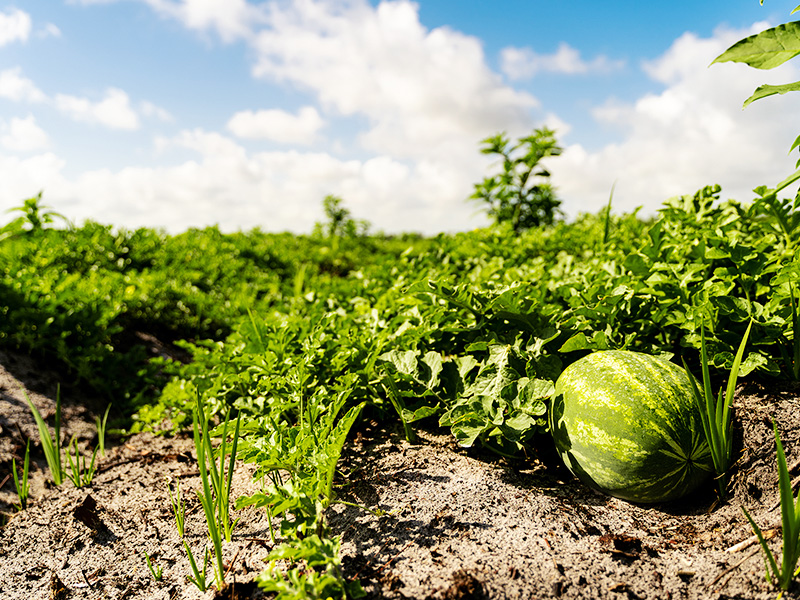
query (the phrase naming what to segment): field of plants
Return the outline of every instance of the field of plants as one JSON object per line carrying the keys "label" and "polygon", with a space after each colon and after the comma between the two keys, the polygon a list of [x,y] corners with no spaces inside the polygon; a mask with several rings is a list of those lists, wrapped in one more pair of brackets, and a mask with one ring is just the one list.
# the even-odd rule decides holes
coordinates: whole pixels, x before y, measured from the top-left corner
{"label": "field of plants", "polygon": [[[558,200],[539,161],[560,154],[552,131],[542,129],[513,143],[502,134],[485,139],[482,152],[499,156],[505,171],[476,185],[474,199],[485,202],[494,227],[438,237],[373,235],[331,195],[323,203],[326,219],[309,235],[191,230],[176,236],[149,229],[130,231],[92,222],[76,226],[42,204],[41,193],[15,209],[20,215],[0,229],[0,476],[4,527],[0,545],[0,594],[10,598],[131,597],[423,598],[602,597],[768,598],[779,588],[789,598],[800,557],[800,504],[794,497],[798,437],[800,198],[781,200],[779,192],[800,178],[800,172],[742,202],[723,198],[717,185],[666,201],[653,217],[603,211],[567,221],[558,218]],[[800,25],[788,24],[741,42],[720,57],[768,69],[800,53]],[[614,487],[654,430],[669,429],[678,421],[688,446],[671,436],[658,461],[678,466],[645,490],[636,476]],[[588,428],[580,415],[564,447],[570,395],[587,411],[613,415],[578,453],[579,438]],[[717,472],[686,497],[659,494],[685,466]],[[657,504],[647,508],[591,492],[564,470],[559,454],[581,481],[620,498]],[[680,415],[659,413],[675,390],[682,390]],[[761,87],[746,103],[800,86]],[[766,570],[745,562],[763,552]],[[774,56],[790,40],[798,50]],[[33,544],[44,549],[40,556],[22,550]],[[644,419],[639,404],[658,407]],[[594,460],[602,445],[612,459]],[[735,553],[753,547],[740,561]]]}
{"label": "field of plants", "polygon": [[[555,382],[564,368],[594,350],[625,349],[682,360],[699,376],[702,326],[715,390],[727,375],[749,323],[751,327],[739,375],[767,382],[797,380],[800,361],[797,339],[796,291],[800,285],[800,212],[794,204],[765,196],[747,204],[719,199],[720,189],[709,186],[695,194],[668,200],[653,219],[605,212],[518,233],[505,225],[435,238],[368,236],[328,221],[311,237],[258,232],[223,234],[212,228],[171,236],[152,230],[120,231],[95,223],[59,229],[36,221],[47,210],[38,203],[19,231],[0,242],[0,336],[2,347],[56,368],[66,389],[92,395],[97,415],[109,404],[111,428],[169,433],[196,430],[196,456],[211,464],[202,499],[211,533],[206,549],[185,545],[198,589],[225,583],[221,547],[235,529],[237,511],[253,505],[270,516],[273,545],[260,585],[284,598],[359,596],[359,583],[344,577],[338,553],[341,532],[332,529],[327,515],[340,499],[338,465],[349,431],[370,422],[391,429],[393,422],[412,443],[421,429],[446,428],[460,447],[478,449],[498,459],[530,462],[550,451],[547,417]],[[246,497],[228,497],[232,455],[254,467],[258,490]],[[210,439],[216,435],[229,445],[212,453]],[[205,575],[204,554],[215,575]],[[221,425],[210,433],[208,420]]]}

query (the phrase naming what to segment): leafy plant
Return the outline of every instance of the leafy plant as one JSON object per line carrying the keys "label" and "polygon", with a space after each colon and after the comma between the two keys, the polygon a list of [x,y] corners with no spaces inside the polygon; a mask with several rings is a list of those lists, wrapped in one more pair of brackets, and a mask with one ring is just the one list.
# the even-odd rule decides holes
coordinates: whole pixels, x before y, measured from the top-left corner
{"label": "leafy plant", "polygon": [[54,436],[52,438],[46,423],[26,393],[25,398],[36,421],[40,437],[40,441],[55,485],[61,485],[64,473],[62,463],[61,454],[60,431],[61,412],[60,385],[57,390]]}
{"label": "leafy plant", "polygon": [[[293,544],[282,544],[269,553],[266,559],[269,563],[268,567],[257,579],[261,588],[267,592],[274,593],[276,600],[291,600],[349,598],[363,598],[366,594],[358,581],[347,581],[342,574],[339,555],[341,540],[322,538],[315,533]],[[300,563],[302,566],[283,571],[277,563],[287,561],[292,564]]]}
{"label": "leafy plant", "polygon": [[21,212],[23,215],[0,229],[0,242],[6,237],[10,237],[23,232],[37,232],[43,230],[46,225],[53,223],[56,218],[60,219],[68,223],[67,219],[59,213],[52,210],[47,206],[41,204],[42,193],[41,191],[35,196],[24,200],[21,206],[10,209],[6,212]]}
{"label": "leafy plant", "polygon": [[21,481],[18,473],[15,459],[12,459],[12,471],[15,487],[19,501],[19,510],[24,510],[27,506],[28,497],[30,488],[28,479],[29,473],[29,461],[30,441],[29,439],[26,445],[26,450],[24,458],[22,476]]}
{"label": "leafy plant", "polygon": [[717,486],[720,499],[725,499],[727,492],[727,474],[732,458],[732,417],[731,406],[742,359],[752,324],[751,320],[741,341],[730,371],[724,398],[722,387],[716,399],[711,388],[709,364],[704,327],[701,324],[701,359],[703,386],[703,393],[699,390],[695,380],[684,360],[684,366],[693,389],[695,401],[700,413],[704,432],[711,454],[717,477]]}
{"label": "leafy plant", "polygon": [[512,144],[503,132],[482,140],[481,153],[499,156],[502,164],[502,173],[488,177],[476,185],[471,198],[487,203],[488,215],[497,223],[509,223],[514,232],[553,223],[560,203],[549,181],[550,173],[539,164],[543,158],[560,155],[562,150],[557,144],[554,131],[544,128],[536,130],[530,135],[519,138],[516,144]]}
{"label": "leafy plant", "polygon": [[773,420],[773,426],[776,442],[782,524],[782,535],[783,539],[781,564],[779,567],[775,556],[766,542],[761,530],[743,505],[742,509],[758,539],[765,557],[765,566],[767,580],[784,590],[788,590],[792,581],[800,572],[795,570],[800,559],[800,492],[796,499],[793,495],[791,479],[789,474],[785,455],[777,427]]}
{"label": "leafy plant", "polygon": [[[765,70],[775,68],[794,58],[800,54],[800,21],[784,23],[738,41],[715,59],[712,63],[731,62],[743,63],[752,67]],[[800,90],[800,81],[778,85],[763,85],[758,87],[751,96],[744,101],[744,107],[757,100],[774,95]],[[768,192],[773,195],[800,179],[800,168]],[[800,136],[794,142],[790,150],[800,147]],[[800,10],[798,5],[791,14]],[[800,166],[800,159],[796,167]],[[763,0],[759,2],[763,6]]]}

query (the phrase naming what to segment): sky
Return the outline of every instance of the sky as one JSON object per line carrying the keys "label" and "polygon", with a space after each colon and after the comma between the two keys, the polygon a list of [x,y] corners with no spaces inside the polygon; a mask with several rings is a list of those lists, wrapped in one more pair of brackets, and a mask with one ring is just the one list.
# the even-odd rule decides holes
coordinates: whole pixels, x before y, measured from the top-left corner
{"label": "sky", "polygon": [[732,63],[709,65],[716,56],[741,38],[786,21],[798,1],[716,0],[670,2],[555,0],[421,0],[15,0],[0,0],[0,224],[15,216],[5,212],[41,191],[43,203],[79,224],[89,219],[120,228],[156,227],[175,234],[191,227],[219,226],[223,231],[250,230],[308,232],[323,219],[322,200],[327,194],[339,195],[354,218],[368,220],[372,231],[437,233],[466,230],[487,225],[484,207],[468,199],[478,181],[496,171],[496,161],[480,153],[481,140],[503,131],[514,140],[541,126],[554,128],[563,154],[545,160],[567,219],[604,207],[614,186],[613,211],[653,213],[671,196],[692,193],[706,185],[721,184],[723,198],[751,201],[753,187],[775,184],[793,171],[796,158],[787,152],[800,131],[800,94],[770,97],[742,109],[742,103],[760,84],[800,80],[800,67],[791,62],[767,72]]}

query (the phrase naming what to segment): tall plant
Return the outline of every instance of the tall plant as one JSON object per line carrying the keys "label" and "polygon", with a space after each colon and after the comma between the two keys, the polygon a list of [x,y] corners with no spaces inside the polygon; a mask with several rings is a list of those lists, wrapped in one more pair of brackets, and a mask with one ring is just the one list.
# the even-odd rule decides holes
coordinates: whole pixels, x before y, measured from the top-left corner
{"label": "tall plant", "polygon": [[474,186],[475,190],[470,198],[485,202],[488,206],[488,214],[497,223],[509,223],[515,232],[530,228],[553,223],[561,203],[549,181],[550,173],[539,163],[543,158],[561,155],[562,148],[558,146],[554,131],[546,128],[539,128],[530,135],[519,138],[515,145],[503,132],[482,140],[481,153],[495,155],[501,159],[502,172],[484,179]]}

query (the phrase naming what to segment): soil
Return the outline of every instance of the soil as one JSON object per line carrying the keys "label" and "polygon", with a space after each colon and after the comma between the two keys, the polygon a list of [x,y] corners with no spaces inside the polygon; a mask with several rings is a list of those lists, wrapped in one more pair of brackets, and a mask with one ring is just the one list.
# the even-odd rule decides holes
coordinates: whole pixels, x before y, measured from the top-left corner
{"label": "soil", "polygon": [[[336,504],[328,515],[332,529],[343,536],[342,555],[346,577],[359,579],[370,598],[443,600],[540,598],[591,599],[774,599],[779,591],[765,580],[763,557],[740,507],[745,505],[780,554],[780,520],[772,418],[778,423],[794,478],[800,468],[800,386],[765,387],[752,382],[739,386],[736,399],[736,462],[727,503],[718,504],[711,485],[682,501],[663,505],[637,505],[592,492],[557,466],[532,460],[511,462],[458,447],[447,433],[433,427],[420,430],[418,444],[409,444],[399,431],[365,421],[355,429],[340,461],[339,498],[386,513],[381,517],[351,505]],[[0,352],[0,510],[9,520],[0,531],[0,599],[188,599],[224,597],[213,589],[201,594],[186,578],[192,573],[172,516],[166,486],[179,478],[187,504],[186,541],[197,554],[205,542],[205,522],[193,489],[200,486],[192,441],[188,436],[162,437],[144,434],[108,443],[91,486],[78,488],[68,481],[58,487],[47,483],[49,476],[23,390],[52,424],[58,377],[27,358]],[[266,598],[253,582],[270,548],[269,524],[263,510],[243,509],[232,541],[224,546],[227,572],[225,598]],[[62,393],[64,438],[75,435],[84,450],[96,445],[94,419],[103,409],[73,389]],[[17,499],[10,473],[12,456],[20,463],[27,439],[31,440],[32,499],[27,509],[17,512],[13,506]],[[253,493],[251,465],[237,465],[233,497]],[[162,575],[158,582],[146,565],[145,552]],[[800,583],[782,597],[800,599]]]}

